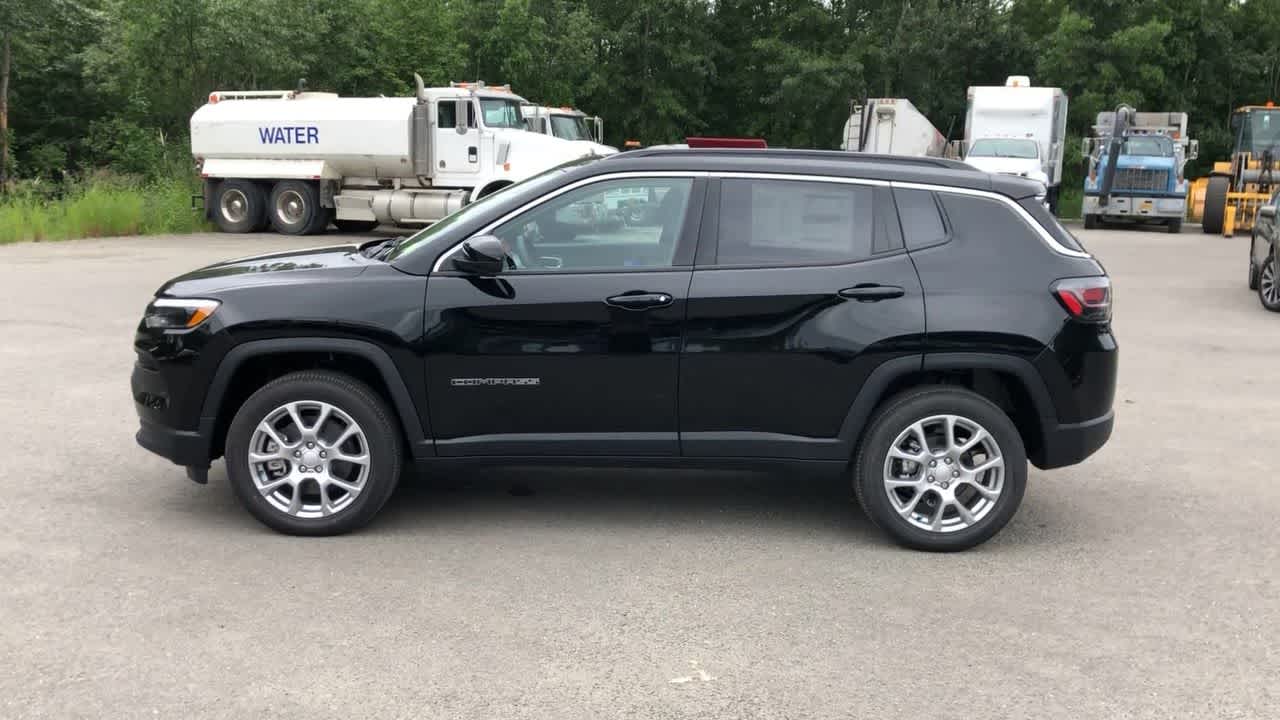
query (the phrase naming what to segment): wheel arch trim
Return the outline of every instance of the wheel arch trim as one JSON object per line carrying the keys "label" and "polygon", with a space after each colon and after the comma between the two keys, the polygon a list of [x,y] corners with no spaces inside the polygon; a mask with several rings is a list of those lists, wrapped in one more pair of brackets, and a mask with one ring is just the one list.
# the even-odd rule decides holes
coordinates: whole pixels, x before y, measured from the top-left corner
{"label": "wheel arch trim", "polygon": [[371,342],[347,338],[317,337],[291,337],[250,341],[232,347],[220,361],[205,395],[200,417],[200,434],[212,442],[213,434],[228,387],[239,370],[248,360],[266,355],[314,352],[331,353],[356,356],[371,363],[381,377],[391,397],[392,406],[415,457],[434,456],[434,444],[424,431],[415,402],[391,357],[382,349]]}

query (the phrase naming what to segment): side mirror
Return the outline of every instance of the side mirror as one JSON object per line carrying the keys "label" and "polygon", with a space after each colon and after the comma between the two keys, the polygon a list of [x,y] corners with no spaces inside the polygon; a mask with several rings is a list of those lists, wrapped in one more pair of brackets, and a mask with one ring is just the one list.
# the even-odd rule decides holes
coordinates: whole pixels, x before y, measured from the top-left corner
{"label": "side mirror", "polygon": [[1263,217],[1271,218],[1275,218],[1277,209],[1275,205],[1264,205],[1258,208],[1258,214]]}
{"label": "side mirror", "polygon": [[455,129],[458,134],[462,135],[468,133],[468,115],[471,105],[469,99],[457,99],[455,102]]}
{"label": "side mirror", "polygon": [[464,242],[461,251],[452,261],[454,269],[469,274],[484,276],[492,276],[500,274],[505,267],[506,257],[505,246],[499,238],[491,235],[485,235],[472,238]]}

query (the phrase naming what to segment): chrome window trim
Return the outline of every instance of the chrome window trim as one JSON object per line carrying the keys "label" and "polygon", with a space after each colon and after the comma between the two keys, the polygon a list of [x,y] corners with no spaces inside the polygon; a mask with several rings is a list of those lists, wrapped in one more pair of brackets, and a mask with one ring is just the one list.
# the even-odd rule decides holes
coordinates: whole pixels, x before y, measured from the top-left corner
{"label": "chrome window trim", "polygon": [[[1011,208],[1040,238],[1052,251],[1064,256],[1088,259],[1092,257],[1089,253],[1071,249],[1058,242],[1030,213],[1011,198],[994,191],[924,183],[845,177],[817,174],[734,171],[626,171],[593,176],[576,181],[523,205],[477,231],[473,236],[489,234],[499,225],[526,211],[534,208],[565,193],[587,185],[619,179],[681,177],[693,179],[701,177],[763,179],[875,186],[920,190],[978,197],[995,200]],[[445,261],[462,247],[465,239],[444,252],[433,266],[432,273],[440,272]]]}
{"label": "chrome window trim", "polygon": [[893,181],[890,186],[897,188],[925,190],[929,191],[979,197],[997,200],[1013,209],[1017,215],[1034,230],[1048,247],[1056,253],[1066,256],[1080,258],[1092,258],[1089,253],[1071,249],[1058,242],[1030,213],[1011,198],[996,192],[975,189],[920,183]]}
{"label": "chrome window trim", "polygon": [[[496,227],[525,212],[566,193],[588,185],[622,179],[643,178],[687,178],[691,180],[706,177],[711,173],[704,171],[624,171],[593,176],[576,181],[531,201],[511,211],[472,234],[472,237],[491,234]],[[444,264],[455,252],[459,251],[466,240],[462,240],[442,253],[432,268],[432,273],[442,272]]]}

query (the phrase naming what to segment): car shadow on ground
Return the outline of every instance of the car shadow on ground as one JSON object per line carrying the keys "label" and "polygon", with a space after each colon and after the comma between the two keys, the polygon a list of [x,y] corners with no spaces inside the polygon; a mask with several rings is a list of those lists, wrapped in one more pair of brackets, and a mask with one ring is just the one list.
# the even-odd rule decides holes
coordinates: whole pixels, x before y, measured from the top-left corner
{"label": "car shadow on ground", "polygon": [[[807,541],[847,543],[864,549],[895,547],[867,518],[853,498],[846,475],[817,472],[567,468],[489,468],[452,470],[443,477],[406,476],[391,499],[361,536],[387,537],[451,535],[496,527],[509,531],[581,533],[583,537],[601,537],[613,532],[716,534],[729,538],[747,535],[764,540],[804,537]],[[1106,532],[1105,528],[1086,529],[1061,514],[1050,496],[1040,498],[1031,490],[1010,525],[983,547],[990,549],[1052,546],[1074,542],[1080,532]],[[213,467],[207,492],[186,493],[173,509],[196,521],[223,528],[240,525],[270,534],[233,501],[221,462]]]}

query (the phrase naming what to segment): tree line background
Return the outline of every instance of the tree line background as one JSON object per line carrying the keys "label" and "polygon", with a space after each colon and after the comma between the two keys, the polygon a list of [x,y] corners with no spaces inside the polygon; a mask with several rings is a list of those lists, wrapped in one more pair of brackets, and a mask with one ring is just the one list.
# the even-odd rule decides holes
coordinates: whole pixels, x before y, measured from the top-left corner
{"label": "tree line background", "polygon": [[763,136],[774,146],[837,148],[851,99],[869,96],[908,97],[944,132],[961,135],[967,85],[1000,84],[1009,74],[1028,74],[1037,85],[1061,86],[1070,95],[1070,130],[1075,137],[1087,133],[1096,113],[1125,101],[1143,110],[1187,110],[1204,159],[1224,156],[1230,143],[1227,124],[1233,106],[1275,99],[1280,81],[1280,0],[904,0],[48,0],[0,0],[0,126],[8,141],[6,177],[55,184],[103,169],[139,176],[191,171],[186,138],[188,118],[213,89],[289,89],[305,76],[310,88],[352,95],[409,95],[414,71],[433,84],[475,79],[511,84],[515,92],[540,103],[574,106],[604,117],[607,141],[673,142],[694,134]]}

